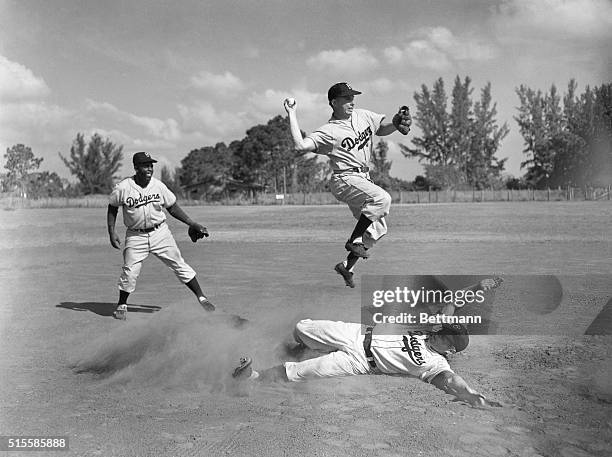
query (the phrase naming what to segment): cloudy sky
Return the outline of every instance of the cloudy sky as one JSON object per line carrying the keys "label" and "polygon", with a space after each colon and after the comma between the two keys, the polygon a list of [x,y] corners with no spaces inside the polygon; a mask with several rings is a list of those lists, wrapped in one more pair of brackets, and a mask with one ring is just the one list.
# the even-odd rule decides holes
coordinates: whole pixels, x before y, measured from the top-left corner
{"label": "cloudy sky", "polygon": [[[45,157],[40,169],[54,171],[64,177],[71,178],[57,152],[68,155],[72,141],[80,131],[88,137],[97,132],[123,146],[127,160],[119,174],[126,176],[133,171],[129,160],[134,151],[147,150],[164,164],[174,167],[194,148],[242,139],[247,128],[283,113],[282,100],[289,95],[298,99],[298,114],[302,129],[308,132],[325,122],[330,115],[325,94],[332,83],[346,81],[365,94],[357,97],[358,106],[392,115],[402,103],[414,106],[413,92],[442,76],[450,93],[455,75],[472,77],[475,97],[489,80],[501,122],[508,122],[511,131],[497,156],[508,157],[507,172],[519,176],[523,144],[513,117],[518,102],[514,89],[521,84],[546,91],[553,83],[564,93],[570,78],[576,78],[581,93],[587,85],[595,86],[612,81],[612,0],[318,0],[123,0],[0,0],[0,147],[2,151],[19,142],[30,146],[37,157]],[[421,170],[416,161],[402,158],[396,143],[410,144],[409,138],[396,133],[389,137],[393,163],[392,174],[410,180]]]}

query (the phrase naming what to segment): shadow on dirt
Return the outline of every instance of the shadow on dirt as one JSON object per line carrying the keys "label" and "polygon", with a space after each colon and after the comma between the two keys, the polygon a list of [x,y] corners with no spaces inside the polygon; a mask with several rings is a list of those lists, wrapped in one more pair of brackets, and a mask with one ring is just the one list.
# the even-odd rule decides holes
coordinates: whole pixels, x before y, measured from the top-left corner
{"label": "shadow on dirt", "polygon": [[[102,316],[112,316],[112,314],[116,308],[116,303],[100,302],[62,302],[55,307],[81,311],[89,311]],[[134,305],[128,304],[128,312],[153,313],[161,310],[161,306],[151,305]]]}
{"label": "shadow on dirt", "polygon": [[585,332],[585,335],[612,335],[612,300],[611,298],[604,307]]}

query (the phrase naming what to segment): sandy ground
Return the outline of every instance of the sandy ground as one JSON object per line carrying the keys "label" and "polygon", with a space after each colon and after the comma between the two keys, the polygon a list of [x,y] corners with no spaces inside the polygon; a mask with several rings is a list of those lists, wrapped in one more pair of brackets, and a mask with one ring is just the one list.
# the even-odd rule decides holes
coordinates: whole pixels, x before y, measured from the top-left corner
{"label": "sandy ground", "polygon": [[[116,284],[122,256],[110,247],[105,228],[105,209],[3,210],[0,219],[0,435],[68,435],[70,452],[19,452],[14,455],[137,456],[573,456],[609,456],[612,450],[612,230],[612,206],[607,202],[552,203],[506,203],[394,206],[388,234],[371,258],[357,267],[358,288],[348,289],[331,268],[344,256],[343,243],[354,222],[345,207],[188,207],[187,212],[209,228],[212,238],[194,245],[187,239],[186,228],[173,220],[170,225],[187,261],[196,269],[203,287],[219,308],[214,316],[202,312],[188,290],[154,257],[145,263],[127,323],[109,317],[117,297]],[[418,380],[384,376],[360,376],[299,384],[243,387],[234,385],[229,374],[241,354],[250,354],[259,368],[279,364],[280,344],[288,339],[296,320],[305,317],[359,322],[362,296],[359,280],[363,275],[499,275],[507,277],[490,311],[495,335],[474,335],[467,350],[451,358],[453,369],[488,397],[504,403],[504,408],[472,408]],[[556,276],[563,291],[558,304],[537,293],[537,284],[524,279]],[[235,314],[250,320],[243,328],[235,328],[230,317]],[[529,285],[521,293],[516,284]]]}

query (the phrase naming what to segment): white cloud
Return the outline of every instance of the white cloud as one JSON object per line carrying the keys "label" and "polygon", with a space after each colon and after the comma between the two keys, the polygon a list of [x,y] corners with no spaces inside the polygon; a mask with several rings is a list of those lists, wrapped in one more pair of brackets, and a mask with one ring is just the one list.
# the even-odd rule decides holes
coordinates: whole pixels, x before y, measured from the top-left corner
{"label": "white cloud", "polygon": [[357,87],[365,93],[377,95],[382,95],[390,93],[392,91],[397,89],[398,85],[387,78],[378,78],[373,80],[358,83]]}
{"label": "white cloud", "polygon": [[227,71],[222,74],[215,74],[206,71],[202,71],[189,79],[192,85],[192,86],[209,94],[216,94],[225,97],[237,95],[245,89],[245,85],[238,77]]}
{"label": "white cloud", "polygon": [[182,135],[178,124],[176,120],[169,118],[164,120],[155,118],[138,116],[130,114],[129,117],[135,125],[139,125],[145,128],[152,136],[168,141],[176,141],[180,140]]}
{"label": "white cloud", "polygon": [[260,111],[272,115],[277,114],[281,114],[285,115],[285,111],[283,105],[284,98],[292,97],[296,99],[297,107],[300,111],[309,111],[317,107],[322,103],[326,104],[326,94],[325,96],[302,89],[297,89],[286,91],[268,89],[259,93],[253,93],[248,99],[249,103]]}
{"label": "white cloud", "polygon": [[86,111],[94,115],[95,119],[103,125],[107,123],[113,123],[126,124],[142,128],[155,139],[162,140],[166,142],[174,142],[179,141],[182,137],[182,133],[178,123],[175,119],[169,118],[164,120],[150,117],[136,115],[128,112],[122,111],[110,103],[102,102],[98,102],[88,99],[86,102]]}
{"label": "white cloud", "polygon": [[389,63],[393,64],[397,64],[401,62],[403,57],[403,50],[396,46],[390,46],[392,47],[385,48],[383,52],[384,55]]}
{"label": "white cloud", "polygon": [[243,133],[248,123],[244,120],[248,116],[243,112],[233,112],[225,110],[218,110],[209,102],[204,101],[189,105],[179,104],[178,109],[182,122],[183,128],[188,132],[203,132],[208,137],[226,137],[233,133]]}
{"label": "white cloud", "polygon": [[463,60],[480,61],[493,59],[497,54],[497,50],[493,45],[478,37],[468,36],[458,37],[445,27],[435,27],[433,28],[422,28],[413,33],[405,47],[401,48],[394,46],[384,49],[383,53],[389,64],[405,64],[416,67],[437,70],[443,70],[451,67],[453,62]]}
{"label": "white cloud", "polygon": [[244,53],[248,59],[256,59],[260,57],[260,50],[256,47],[250,45],[245,48]]}
{"label": "white cloud", "polygon": [[501,39],[518,40],[528,40],[532,37],[545,37],[549,40],[592,39],[612,38],[612,3],[608,0],[506,0],[498,7],[493,19]]}
{"label": "white cloud", "polygon": [[56,137],[67,129],[73,119],[74,113],[58,106],[41,102],[22,102],[20,103],[3,103],[0,108],[0,144],[10,146],[17,143],[32,144],[34,139],[42,141]]}
{"label": "white cloud", "polygon": [[356,73],[366,71],[378,64],[378,60],[366,49],[362,47],[358,47],[345,50],[330,50],[322,51],[316,55],[311,57],[307,61],[307,65],[315,69],[322,69],[350,73]]}
{"label": "white cloud", "polygon": [[23,65],[19,63],[11,61],[0,54],[0,100],[4,102],[37,99],[47,96],[50,92],[49,88],[43,79],[34,75],[32,71]]}
{"label": "white cloud", "polygon": [[278,115],[287,116],[282,103],[286,97],[292,97],[296,99],[296,108],[300,126],[302,130],[309,131],[324,123],[329,117],[330,111],[327,99],[327,92],[323,93],[315,93],[302,88],[295,88],[288,91],[269,89],[259,93],[253,93],[248,99],[249,106],[251,106],[253,111],[253,123],[265,123],[271,118]]}
{"label": "white cloud", "polygon": [[562,77],[566,81],[575,77],[579,82],[597,84],[602,81],[609,81],[612,67],[612,54],[609,47],[612,42],[612,2],[608,0],[543,0],[536,2],[521,0],[506,0],[494,11],[489,25],[496,35],[496,40],[504,46],[508,55],[516,59],[515,72],[521,75],[521,79],[534,81],[535,74],[542,80],[546,74],[546,84],[557,81]]}

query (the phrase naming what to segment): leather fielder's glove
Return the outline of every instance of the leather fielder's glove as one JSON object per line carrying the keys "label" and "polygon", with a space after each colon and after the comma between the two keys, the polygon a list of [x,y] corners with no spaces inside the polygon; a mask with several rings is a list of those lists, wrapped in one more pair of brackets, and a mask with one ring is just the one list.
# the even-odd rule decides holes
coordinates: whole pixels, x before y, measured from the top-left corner
{"label": "leather fielder's glove", "polygon": [[393,116],[392,121],[393,124],[399,132],[405,135],[410,131],[410,127],[412,123],[412,119],[409,112],[409,108],[406,106],[401,106],[398,112]]}
{"label": "leather fielder's glove", "polygon": [[198,240],[209,236],[209,234],[206,228],[199,224],[196,223],[188,227],[188,234],[191,239],[194,243],[198,241]]}

